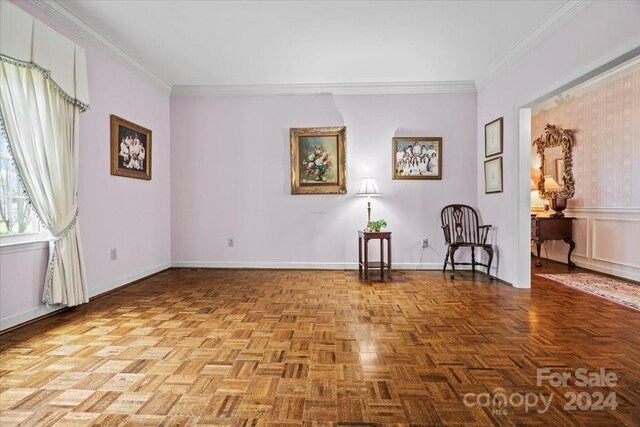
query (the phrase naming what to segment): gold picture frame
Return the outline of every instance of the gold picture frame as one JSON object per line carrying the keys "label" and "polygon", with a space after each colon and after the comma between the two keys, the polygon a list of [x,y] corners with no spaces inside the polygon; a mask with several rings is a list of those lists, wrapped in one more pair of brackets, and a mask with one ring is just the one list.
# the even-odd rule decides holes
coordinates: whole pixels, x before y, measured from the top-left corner
{"label": "gold picture frame", "polygon": [[151,180],[152,152],[152,131],[148,129],[119,117],[115,115],[110,115],[111,145],[111,175],[147,180]]}
{"label": "gold picture frame", "polygon": [[297,128],[290,128],[291,162],[291,195],[310,194],[346,194],[346,126],[336,126],[334,127]]}
{"label": "gold picture frame", "polygon": [[397,180],[442,180],[442,137],[392,137],[392,179]]}
{"label": "gold picture frame", "polygon": [[[575,193],[575,186],[572,169],[572,148],[575,143],[574,138],[574,131],[570,129],[564,129],[558,125],[547,124],[545,127],[545,134],[533,141],[537,153],[540,158],[540,178],[538,182],[539,197],[542,199],[567,198],[572,198]],[[555,147],[561,147],[562,151],[562,167],[563,171],[561,188],[557,190],[545,190],[545,175],[549,175],[549,167],[547,159],[547,150]],[[559,164],[555,164],[556,169]]]}

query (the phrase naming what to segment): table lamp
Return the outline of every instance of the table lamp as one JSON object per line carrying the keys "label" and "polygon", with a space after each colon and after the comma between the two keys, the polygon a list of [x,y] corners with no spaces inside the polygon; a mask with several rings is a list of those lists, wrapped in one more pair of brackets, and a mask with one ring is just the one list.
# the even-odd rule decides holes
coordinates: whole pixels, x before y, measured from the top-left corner
{"label": "table lamp", "polygon": [[373,177],[365,177],[362,181],[361,187],[357,194],[359,196],[367,196],[367,209],[368,215],[367,226],[365,230],[366,231],[370,229],[371,217],[371,203],[370,198],[373,196],[380,196],[380,193]]}
{"label": "table lamp", "polygon": [[[562,212],[566,207],[567,199],[562,197],[555,197],[551,194],[551,207],[555,212],[549,216],[554,217],[564,217],[564,213]],[[544,180],[544,188],[546,191],[559,190],[562,188],[555,180],[555,179],[548,175],[545,175]]]}

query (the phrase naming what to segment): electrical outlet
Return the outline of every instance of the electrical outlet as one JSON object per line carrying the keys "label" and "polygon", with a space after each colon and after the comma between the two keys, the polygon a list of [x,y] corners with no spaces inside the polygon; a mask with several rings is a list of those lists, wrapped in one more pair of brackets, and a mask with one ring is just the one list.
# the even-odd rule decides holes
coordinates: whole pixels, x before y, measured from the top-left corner
{"label": "electrical outlet", "polygon": [[429,247],[429,243],[428,239],[423,239],[422,242],[422,248],[427,248]]}
{"label": "electrical outlet", "polygon": [[117,250],[118,249],[114,248],[110,250],[110,254],[111,260],[117,260]]}
{"label": "electrical outlet", "polygon": [[234,247],[234,238],[228,238],[227,241],[227,246],[230,247]]}

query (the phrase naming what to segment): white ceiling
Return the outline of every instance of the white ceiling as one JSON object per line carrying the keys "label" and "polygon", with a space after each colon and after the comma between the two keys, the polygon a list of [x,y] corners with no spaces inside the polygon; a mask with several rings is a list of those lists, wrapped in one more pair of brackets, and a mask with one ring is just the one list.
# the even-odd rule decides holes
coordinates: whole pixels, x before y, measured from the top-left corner
{"label": "white ceiling", "polygon": [[397,82],[476,81],[490,70],[564,4],[565,0],[531,1],[432,1],[428,2],[370,1],[180,1],[173,0],[135,1],[74,0],[61,2],[66,8],[169,85],[347,84],[352,83]]}

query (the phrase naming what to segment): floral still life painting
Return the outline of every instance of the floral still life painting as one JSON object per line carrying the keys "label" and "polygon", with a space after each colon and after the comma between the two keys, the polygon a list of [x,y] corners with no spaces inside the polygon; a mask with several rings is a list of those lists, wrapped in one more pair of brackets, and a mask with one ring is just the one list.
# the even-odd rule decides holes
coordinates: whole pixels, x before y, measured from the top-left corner
{"label": "floral still life painting", "polygon": [[335,137],[300,137],[301,161],[301,170],[303,170],[301,181],[301,185],[324,183],[337,183],[337,177],[333,159],[337,159],[337,146]]}
{"label": "floral still life painting", "polygon": [[292,171],[291,194],[346,194],[345,169],[346,164],[345,157],[345,145],[346,129],[342,127],[327,127],[325,128],[294,128],[290,129],[291,143],[291,163]]}

